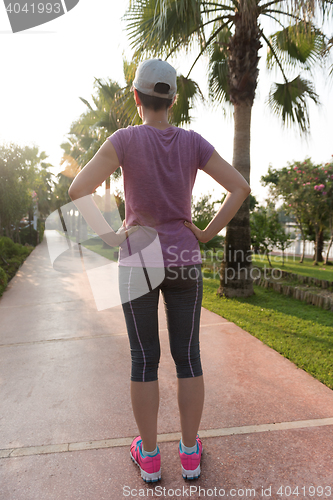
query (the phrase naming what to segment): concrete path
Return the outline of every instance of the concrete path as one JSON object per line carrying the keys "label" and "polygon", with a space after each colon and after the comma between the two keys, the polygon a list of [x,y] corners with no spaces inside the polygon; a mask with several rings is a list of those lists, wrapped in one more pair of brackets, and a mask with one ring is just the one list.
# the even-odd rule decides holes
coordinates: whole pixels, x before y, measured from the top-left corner
{"label": "concrete path", "polygon": [[160,329],[162,349],[160,372],[161,395],[159,425],[159,440],[162,457],[162,481],[154,486],[143,484],[138,469],[129,459],[129,444],[137,432],[130,405],[129,382],[130,364],[129,347],[121,305],[98,313],[86,274],[67,275],[57,272],[51,266],[45,240],[32,253],[9,285],[0,302],[0,500],[119,500],[123,498],[209,498],[333,499],[333,392],[325,386],[246,332],[215,314],[203,309],[201,324],[201,347],[206,387],[206,398],[200,433],[204,444],[201,478],[188,483],[182,479],[178,455],[179,423],[176,401],[176,376],[169,350],[164,312],[160,309]]}

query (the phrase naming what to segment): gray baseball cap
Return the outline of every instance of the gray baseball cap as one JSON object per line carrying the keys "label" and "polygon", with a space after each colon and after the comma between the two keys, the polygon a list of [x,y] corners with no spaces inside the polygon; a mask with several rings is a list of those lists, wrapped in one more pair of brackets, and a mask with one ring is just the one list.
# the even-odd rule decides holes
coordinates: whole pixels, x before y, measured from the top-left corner
{"label": "gray baseball cap", "polygon": [[[171,99],[177,94],[177,79],[176,70],[168,63],[159,59],[150,59],[140,63],[136,71],[136,73],[132,88],[134,88],[144,94],[162,98]],[[155,91],[155,86],[159,83],[167,84],[169,87],[168,93],[162,94]]]}

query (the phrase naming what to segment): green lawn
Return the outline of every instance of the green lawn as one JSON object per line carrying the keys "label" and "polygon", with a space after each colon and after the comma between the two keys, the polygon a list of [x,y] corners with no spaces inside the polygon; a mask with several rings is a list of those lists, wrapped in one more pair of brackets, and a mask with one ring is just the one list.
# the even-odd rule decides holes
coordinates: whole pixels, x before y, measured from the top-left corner
{"label": "green lawn", "polygon": [[118,261],[118,254],[114,252],[118,249],[112,247],[104,248],[102,239],[100,238],[92,238],[88,240],[83,242],[82,241],[82,246],[112,261]]}
{"label": "green lawn", "polygon": [[212,311],[233,322],[293,362],[300,368],[306,371],[333,390],[333,317],[332,312],[323,310],[269,290],[255,286],[255,295],[245,299],[237,298],[231,299],[221,298],[216,295],[220,280],[205,278],[204,283],[204,289],[203,306]]}
{"label": "green lawn", "polygon": [[[271,256],[270,258],[273,268],[281,269],[288,272],[307,276],[324,280],[333,281],[333,265],[325,265],[321,262],[316,266],[313,265],[313,260],[310,258],[305,258],[302,264],[299,263],[299,257],[294,258],[293,256],[285,256],[285,261],[283,266],[282,263],[282,257],[278,256]],[[210,254],[206,260],[204,258],[204,267],[214,267],[217,271],[221,265],[221,262],[223,258],[223,251],[218,254],[219,259],[213,258],[213,260]],[[252,255],[252,261],[255,266],[260,267],[270,267],[266,256],[262,255]]]}
{"label": "green lawn", "polygon": [[[289,272],[307,276],[324,280],[333,281],[333,265],[324,265],[320,263],[316,266],[313,265],[313,260],[309,258],[305,258],[302,264],[299,263],[299,258],[295,258],[295,259],[291,256],[285,257],[285,263],[286,264],[282,265],[282,258],[277,256],[271,256],[270,259],[273,267]],[[262,255],[253,255],[252,258],[253,263],[259,267],[264,267],[262,266],[270,267],[266,256]]]}

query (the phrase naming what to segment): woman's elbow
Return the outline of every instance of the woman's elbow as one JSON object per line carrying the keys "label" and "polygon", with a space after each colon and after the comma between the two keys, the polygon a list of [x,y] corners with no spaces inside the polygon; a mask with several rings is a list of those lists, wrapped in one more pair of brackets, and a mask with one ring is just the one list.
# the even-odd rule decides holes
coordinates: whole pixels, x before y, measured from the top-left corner
{"label": "woman's elbow", "polygon": [[72,185],[71,185],[68,190],[68,194],[72,201],[73,200],[77,198],[75,191],[75,190]]}
{"label": "woman's elbow", "polygon": [[238,191],[240,194],[244,199],[244,200],[250,195],[251,191],[251,189],[248,183],[245,181],[242,185],[238,187]]}
{"label": "woman's elbow", "polygon": [[69,188],[68,190],[68,194],[72,201],[76,200],[84,196],[84,195],[76,186],[72,184]]}

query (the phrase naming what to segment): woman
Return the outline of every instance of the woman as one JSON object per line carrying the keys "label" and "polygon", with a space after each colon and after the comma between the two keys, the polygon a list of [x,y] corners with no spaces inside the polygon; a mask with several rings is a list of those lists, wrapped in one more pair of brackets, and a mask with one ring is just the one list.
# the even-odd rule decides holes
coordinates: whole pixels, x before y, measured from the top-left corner
{"label": "woman", "polygon": [[[168,123],[168,111],[176,100],[176,70],[169,64],[159,59],[150,59],[139,64],[133,84],[134,98],[143,124],[118,130],[103,145],[95,156],[75,178],[69,190],[69,195],[81,211],[90,226],[110,245],[122,244],[119,262],[120,290],[130,343],[132,360],[131,397],[133,410],[140,434],[131,444],[131,456],[140,468],[143,481],[154,482],[161,478],[160,453],[157,444],[157,421],[159,401],[158,368],[160,353],[157,316],[159,293],[163,295],[168,325],[171,352],[177,369],[179,410],[182,437],[179,444],[179,454],[184,478],[191,479],[199,477],[202,445],[197,434],[201,418],[204,399],[204,386],[199,347],[199,328],[202,292],[201,259],[198,242],[207,242],[220,232],[233,217],[250,192],[249,185],[233,167],[221,158],[211,145],[197,133],[172,126]],[[126,218],[123,227],[115,234],[91,200],[84,207],[79,199],[86,200],[102,182],[120,166],[122,167],[124,182]],[[216,215],[203,231],[191,223],[191,195],[197,171],[199,167],[228,191],[225,201]],[[149,281],[150,271],[162,266],[154,256],[133,265],[133,260],[128,259],[131,239],[135,239],[138,228],[149,233],[149,228],[158,235],[164,265],[162,282],[154,288]],[[139,293],[137,287],[144,270],[149,289],[146,293]]]}

